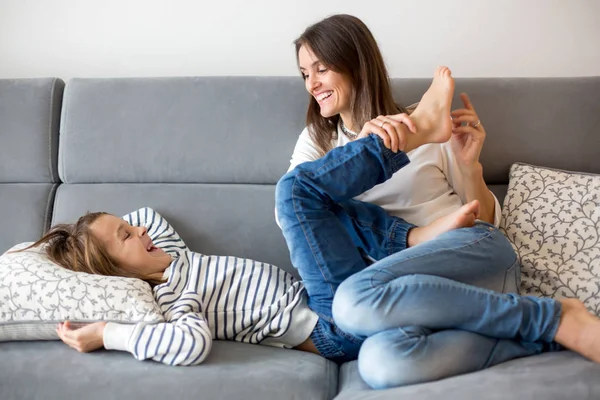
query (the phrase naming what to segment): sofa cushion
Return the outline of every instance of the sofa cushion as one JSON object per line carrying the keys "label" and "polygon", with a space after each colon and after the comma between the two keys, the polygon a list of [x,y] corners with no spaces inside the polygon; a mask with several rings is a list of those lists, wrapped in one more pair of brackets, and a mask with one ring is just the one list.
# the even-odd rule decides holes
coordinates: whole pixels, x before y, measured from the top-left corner
{"label": "sofa cushion", "polygon": [[0,255],[14,245],[21,242],[38,240],[48,227],[50,222],[55,190],[58,184],[48,183],[17,183],[11,184],[5,183],[0,185],[0,219],[3,227],[0,231]]}
{"label": "sofa cushion", "polygon": [[173,367],[150,361],[138,361],[129,354],[121,352],[99,351],[85,354],[79,353],[60,342],[14,342],[0,343],[3,367],[0,376],[0,399],[36,399],[53,400],[76,399],[98,400],[115,399],[216,399],[275,400],[290,399],[325,400],[332,399],[337,391],[338,365],[314,354],[299,351],[233,342],[216,341],[208,358],[203,364],[187,367]]}
{"label": "sofa cushion", "polygon": [[358,375],[357,362],[346,363],[340,367],[340,393],[334,400],[392,400],[400,399],[423,400],[437,399],[452,400],[538,399],[553,400],[576,399],[593,399],[600,398],[600,381],[596,378],[600,372],[600,365],[592,362],[572,352],[565,351],[543,354],[509,361],[481,371],[445,379],[439,381],[384,390],[371,390]]}
{"label": "sofa cushion", "polygon": [[522,268],[521,294],[558,298],[567,297],[576,297],[583,301],[590,310],[600,314],[600,175],[594,175],[562,171],[517,163],[511,168],[509,188],[503,209],[502,228],[520,257]]}
{"label": "sofa cushion", "polygon": [[5,79],[0,81],[0,183],[22,183],[26,182],[45,183],[58,182],[57,167],[58,131],[64,82],[55,78],[43,78],[39,79]]}
{"label": "sofa cushion", "polygon": [[61,178],[66,183],[103,182],[148,182],[275,183],[287,169],[295,141],[303,128],[307,96],[301,78],[221,77],[183,78],[72,79],[67,84],[62,118],[59,169]]}
{"label": "sofa cushion", "polygon": [[49,260],[42,248],[34,248],[23,251],[13,251],[25,249],[30,243],[24,243],[14,247],[0,257],[0,341],[21,340],[57,340],[58,336],[55,331],[56,323],[68,320],[77,324],[93,322],[100,320],[125,323],[163,321],[163,316],[148,284],[138,279],[102,276],[70,271],[55,264]]}

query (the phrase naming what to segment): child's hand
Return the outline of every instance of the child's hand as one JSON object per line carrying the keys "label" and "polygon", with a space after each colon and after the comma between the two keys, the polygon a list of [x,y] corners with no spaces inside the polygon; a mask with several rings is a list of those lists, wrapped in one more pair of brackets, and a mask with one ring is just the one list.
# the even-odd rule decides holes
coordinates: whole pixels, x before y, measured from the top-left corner
{"label": "child's hand", "polygon": [[90,352],[103,347],[103,335],[106,322],[98,322],[86,325],[75,330],[69,321],[64,322],[57,325],[56,331],[60,339],[69,346],[80,352]]}

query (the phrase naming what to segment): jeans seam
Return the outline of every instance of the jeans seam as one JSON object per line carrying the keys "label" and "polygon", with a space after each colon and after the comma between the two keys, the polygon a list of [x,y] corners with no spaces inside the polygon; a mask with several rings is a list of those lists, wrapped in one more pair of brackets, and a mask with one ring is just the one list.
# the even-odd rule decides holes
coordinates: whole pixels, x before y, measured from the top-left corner
{"label": "jeans seam", "polygon": [[[512,264],[505,272],[502,289],[502,293],[505,293],[506,289],[506,283],[507,275],[511,272],[516,275],[516,271],[513,270],[513,269],[516,265],[518,261],[518,257],[515,256],[515,260]],[[517,290],[519,289],[517,286]]]}
{"label": "jeans seam", "polygon": [[495,352],[500,341],[500,339],[496,339],[496,342],[490,352],[483,365],[480,369],[484,369],[488,367],[491,359]]}

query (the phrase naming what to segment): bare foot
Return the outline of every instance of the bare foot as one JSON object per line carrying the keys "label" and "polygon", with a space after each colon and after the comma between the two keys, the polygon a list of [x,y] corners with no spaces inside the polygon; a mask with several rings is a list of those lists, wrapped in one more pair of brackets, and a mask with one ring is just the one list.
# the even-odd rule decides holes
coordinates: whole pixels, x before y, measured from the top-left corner
{"label": "bare foot", "polygon": [[479,215],[479,209],[480,205],[478,200],[473,200],[449,215],[439,218],[425,227],[419,227],[411,229],[407,240],[409,247],[431,240],[441,234],[448,231],[464,227],[470,227],[474,225],[475,221]]}
{"label": "bare foot", "polygon": [[583,303],[577,299],[561,299],[562,309],[562,313],[558,329],[554,339],[555,341],[569,349],[574,351],[595,362],[600,362],[600,319],[588,311]]}
{"label": "bare foot", "polygon": [[452,99],[454,91],[454,80],[448,67],[442,66],[437,68],[431,85],[422,98],[415,110],[411,113],[410,117],[416,125],[418,133],[409,135],[407,139],[407,144],[404,151],[407,152],[424,144],[431,143],[443,143],[449,140],[452,134],[452,121],[450,116]]}

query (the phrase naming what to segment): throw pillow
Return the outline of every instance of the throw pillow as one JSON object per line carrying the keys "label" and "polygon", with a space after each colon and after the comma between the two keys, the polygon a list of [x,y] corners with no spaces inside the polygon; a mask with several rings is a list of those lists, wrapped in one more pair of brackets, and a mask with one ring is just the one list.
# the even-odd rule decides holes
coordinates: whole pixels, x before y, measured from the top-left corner
{"label": "throw pillow", "polygon": [[35,248],[15,253],[10,251],[26,248],[30,243],[23,243],[12,248],[0,257],[0,341],[21,340],[58,340],[55,330],[57,322],[68,320],[80,325],[100,320],[127,323],[163,321],[163,315],[154,299],[150,285],[138,279],[102,276],[69,271],[55,264],[48,259],[42,249]]}
{"label": "throw pillow", "polygon": [[508,191],[503,205],[501,228],[509,239],[520,258],[522,266],[521,289],[522,294],[555,298],[570,297],[580,298],[591,311],[600,314],[600,175],[571,172],[517,163],[511,166]]}

